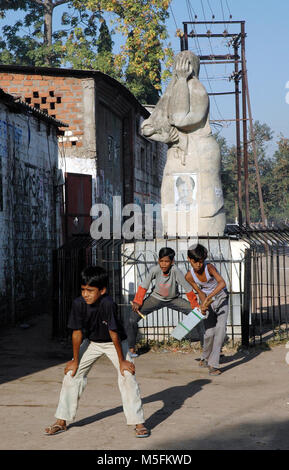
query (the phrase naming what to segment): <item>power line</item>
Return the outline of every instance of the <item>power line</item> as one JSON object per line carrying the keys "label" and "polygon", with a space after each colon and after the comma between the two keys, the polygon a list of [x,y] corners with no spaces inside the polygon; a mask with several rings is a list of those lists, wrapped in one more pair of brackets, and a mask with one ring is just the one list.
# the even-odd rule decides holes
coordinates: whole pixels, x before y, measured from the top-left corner
{"label": "power line", "polygon": [[215,19],[215,15],[210,4],[209,0],[207,0],[207,2],[212,14],[212,19]]}
{"label": "power line", "polygon": [[178,28],[178,27],[175,17],[171,4],[170,2],[170,8],[174,21],[176,28],[177,30]]}
{"label": "power line", "polygon": [[[209,77],[207,69],[205,64],[203,64],[204,70],[206,75],[206,79],[211,92],[213,94],[212,97],[218,114],[222,121],[226,122],[225,121],[224,117],[221,112],[217,103],[215,96],[214,96],[212,87],[210,82],[213,78]],[[197,19],[197,15],[191,4],[190,0],[186,0],[187,7],[190,20],[190,21],[194,22],[192,10],[194,12],[195,16]],[[196,51],[197,49],[199,55],[201,56],[203,55],[200,44],[198,39],[197,34],[194,37],[194,38],[196,45]],[[205,22],[207,21],[206,18],[205,10],[204,5],[202,0],[200,0],[204,17]],[[215,55],[213,49],[211,41],[209,37],[208,36],[209,41],[209,45],[213,56]],[[197,33],[196,30],[196,24],[195,27],[195,32]]]}
{"label": "power line", "polygon": [[225,22],[225,18],[223,5],[223,1],[221,0],[220,1],[221,9],[222,13],[223,21],[225,25],[225,26],[227,30],[227,23]]}
{"label": "power line", "polygon": [[229,16],[231,20],[232,19],[232,15],[228,4],[228,0],[226,0],[226,4],[229,12]]}

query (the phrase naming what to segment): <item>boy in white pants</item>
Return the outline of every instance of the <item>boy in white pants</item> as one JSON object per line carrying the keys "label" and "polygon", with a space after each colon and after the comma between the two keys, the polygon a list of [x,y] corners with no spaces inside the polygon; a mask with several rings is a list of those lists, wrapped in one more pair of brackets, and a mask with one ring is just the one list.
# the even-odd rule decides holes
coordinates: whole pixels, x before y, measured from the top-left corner
{"label": "boy in white pants", "polygon": [[[81,274],[81,289],[82,295],[74,300],[68,324],[69,328],[73,330],[72,337],[73,359],[66,364],[64,377],[58,405],[55,415],[56,422],[44,430],[47,435],[54,435],[67,430],[67,421],[74,421],[80,397],[86,385],[88,374],[93,364],[104,354],[111,360],[118,373],[118,384],[121,395],[125,417],[128,425],[135,425],[136,437],[149,437],[149,432],[144,425],[144,417],[139,387],[135,377],[135,368],[130,355],[125,333],[117,314],[117,306],[107,294],[108,275],[103,268],[89,266]],[[86,331],[87,340],[82,343],[83,337],[83,331]]]}

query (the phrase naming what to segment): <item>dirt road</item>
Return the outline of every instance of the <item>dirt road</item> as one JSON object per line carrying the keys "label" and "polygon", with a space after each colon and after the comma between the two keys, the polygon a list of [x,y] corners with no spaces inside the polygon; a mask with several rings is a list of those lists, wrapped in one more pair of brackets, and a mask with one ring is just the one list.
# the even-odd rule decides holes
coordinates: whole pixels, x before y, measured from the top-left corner
{"label": "dirt road", "polygon": [[1,407],[0,450],[68,450],[127,449],[136,450],[161,449],[166,450],[229,449],[289,449],[289,424],[288,420],[289,406],[289,366],[285,360],[287,350],[283,344],[268,350],[258,349],[247,354],[226,352],[222,365],[224,373],[218,377],[209,376],[207,370],[198,366],[199,353],[159,352],[150,351],[135,359],[138,380],[142,394],[147,425],[151,430],[151,436],[146,439],[136,439],[132,428],[126,425],[121,406],[114,367],[103,357],[93,368],[88,379],[88,384],[81,399],[77,417],[66,432],[55,436],[45,436],[44,431],[45,426],[52,424],[60,390],[65,362],[70,359],[71,351],[68,346],[51,339],[50,317],[40,316],[30,321],[30,328],[3,328],[0,334],[0,385]]}

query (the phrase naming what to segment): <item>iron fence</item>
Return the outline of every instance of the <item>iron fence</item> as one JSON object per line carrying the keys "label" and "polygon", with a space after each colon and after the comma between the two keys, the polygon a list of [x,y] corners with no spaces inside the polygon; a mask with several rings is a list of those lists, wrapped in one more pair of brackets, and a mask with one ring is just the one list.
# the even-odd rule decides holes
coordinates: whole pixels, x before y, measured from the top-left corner
{"label": "iron fence", "polygon": [[[227,334],[233,342],[241,341],[244,346],[265,340],[271,335],[288,334],[288,312],[287,291],[289,263],[289,228],[274,230],[261,230],[254,228],[231,227],[230,232],[223,237],[173,238],[164,237],[163,239],[126,241],[127,240],[95,240],[89,237],[76,237],[54,252],[54,293],[53,334],[57,337],[67,337],[68,333],[66,326],[73,298],[80,295],[80,272],[88,264],[104,266],[109,273],[109,292],[118,305],[123,322],[126,323],[131,309],[130,304],[138,286],[151,267],[157,263],[159,249],[164,246],[171,246],[176,252],[175,264],[185,273],[189,268],[186,254],[189,247],[198,241],[208,248],[209,261],[213,262],[226,282],[229,294],[229,318],[227,328]],[[144,342],[151,340],[159,341],[168,340],[172,330],[183,317],[184,314],[165,308],[149,315],[146,319],[139,322],[139,332]],[[195,331],[187,338],[195,342],[200,339]]]}

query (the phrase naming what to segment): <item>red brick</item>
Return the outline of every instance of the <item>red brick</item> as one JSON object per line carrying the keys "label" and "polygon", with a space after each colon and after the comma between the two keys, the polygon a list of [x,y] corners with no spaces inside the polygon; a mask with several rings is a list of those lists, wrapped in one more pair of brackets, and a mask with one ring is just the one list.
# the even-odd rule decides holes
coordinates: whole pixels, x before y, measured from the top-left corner
{"label": "red brick", "polygon": [[19,94],[19,88],[11,87],[9,89],[9,93],[14,93],[18,92]]}
{"label": "red brick", "polygon": [[8,86],[8,88],[11,84],[11,82],[6,80],[1,80],[0,78],[0,85],[1,87]]}
{"label": "red brick", "polygon": [[3,73],[0,72],[0,79],[7,80],[11,80],[13,79],[13,75],[9,74]]}
{"label": "red brick", "polygon": [[13,76],[13,79],[16,80],[23,81],[26,77],[25,75],[21,74],[16,74],[16,72]]}

